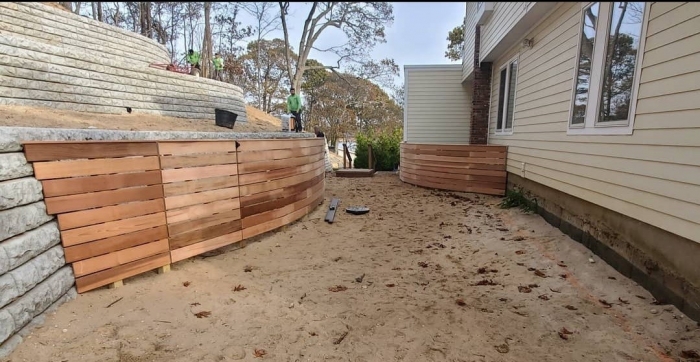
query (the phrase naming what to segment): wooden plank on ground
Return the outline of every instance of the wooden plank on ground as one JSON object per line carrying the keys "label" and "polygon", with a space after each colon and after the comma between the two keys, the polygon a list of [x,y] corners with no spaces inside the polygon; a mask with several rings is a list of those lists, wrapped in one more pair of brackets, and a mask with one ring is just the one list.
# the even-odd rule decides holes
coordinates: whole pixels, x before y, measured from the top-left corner
{"label": "wooden plank on ground", "polygon": [[242,231],[237,231],[232,233],[227,234],[195,244],[170,251],[172,263],[182,260],[216,249],[238,242],[242,240]]}
{"label": "wooden plank on ground", "polygon": [[130,187],[156,185],[161,184],[161,174],[160,170],[153,170],[144,172],[117,174],[97,176],[79,177],[47,180],[41,181],[45,198],[60,196],[71,195],[90,192],[113,190]]}
{"label": "wooden plank on ground", "polygon": [[86,176],[100,175],[143,171],[156,170],[160,170],[159,160],[158,156],[150,156],[146,157],[111,158],[103,159],[75,160],[44,162],[36,162],[33,164],[35,176],[39,180]]}
{"label": "wooden plank on ground", "polygon": [[163,188],[159,185],[153,185],[151,186],[127,188],[115,190],[96,192],[54,197],[45,199],[47,213],[52,214],[56,214],[114,205],[130,202],[158,199],[163,197]]}
{"label": "wooden plank on ground", "polygon": [[81,277],[76,278],[76,285],[78,293],[81,293],[107,285],[147,271],[153,270],[171,263],[170,253],[164,253],[142,259],[113,268]]}
{"label": "wooden plank on ground", "polygon": [[135,156],[158,156],[158,151],[156,141],[147,141],[135,142],[131,141],[123,142],[101,141],[96,142],[92,141],[68,142],[67,141],[47,143],[46,142],[32,143],[34,142],[24,143],[24,150],[25,156],[28,162],[66,160],[70,159],[103,158],[111,158]]}
{"label": "wooden plank on ground", "polygon": [[93,257],[121,250],[167,238],[168,232],[165,225],[161,225],[156,227],[137,231],[121,235],[94,241],[64,248],[65,258],[68,263]]}
{"label": "wooden plank on ground", "polygon": [[80,277],[100,271],[112,268],[168,251],[168,239],[161,239],[161,240],[118,251],[113,252],[99,256],[86,259],[72,263],[73,270],[76,277]]}
{"label": "wooden plank on ground", "polygon": [[65,230],[123,219],[165,211],[162,198],[152,200],[127,203],[99,208],[59,214],[57,217],[60,230]]}

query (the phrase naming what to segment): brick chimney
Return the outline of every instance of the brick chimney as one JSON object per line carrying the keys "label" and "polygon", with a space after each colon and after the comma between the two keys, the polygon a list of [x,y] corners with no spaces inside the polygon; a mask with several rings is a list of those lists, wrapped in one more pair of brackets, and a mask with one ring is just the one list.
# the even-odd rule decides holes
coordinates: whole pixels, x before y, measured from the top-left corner
{"label": "brick chimney", "polygon": [[488,62],[479,63],[480,51],[480,25],[476,25],[475,30],[474,65],[474,74],[472,100],[471,123],[469,144],[487,144],[488,134],[488,126],[491,83],[491,79],[492,63]]}

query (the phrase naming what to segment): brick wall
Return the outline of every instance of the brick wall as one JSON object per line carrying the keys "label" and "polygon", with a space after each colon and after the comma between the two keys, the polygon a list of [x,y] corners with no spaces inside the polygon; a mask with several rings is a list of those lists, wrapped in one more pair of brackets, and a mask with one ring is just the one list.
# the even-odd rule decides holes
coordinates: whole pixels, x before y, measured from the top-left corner
{"label": "brick wall", "polygon": [[480,43],[480,25],[476,25],[475,30],[474,65],[474,75],[472,101],[472,108],[470,134],[469,144],[487,144],[488,132],[488,124],[491,80],[491,73],[492,63],[488,62],[479,63]]}

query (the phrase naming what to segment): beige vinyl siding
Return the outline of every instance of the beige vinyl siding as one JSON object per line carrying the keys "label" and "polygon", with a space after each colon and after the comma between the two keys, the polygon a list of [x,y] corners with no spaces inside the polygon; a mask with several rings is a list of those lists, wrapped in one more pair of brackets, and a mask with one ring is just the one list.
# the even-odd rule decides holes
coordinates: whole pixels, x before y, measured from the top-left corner
{"label": "beige vinyl siding", "polygon": [[406,90],[406,116],[405,133],[407,142],[422,143],[468,144],[469,140],[471,109],[471,98],[467,88],[462,87],[462,69],[460,64],[452,65],[420,66],[405,66]]}
{"label": "beige vinyl siding", "polygon": [[495,2],[492,15],[488,20],[481,28],[480,56],[480,60],[483,60],[485,56],[489,54],[506,35],[534,4],[531,2]]}
{"label": "beige vinyl siding", "polygon": [[[650,7],[633,135],[567,135],[577,51],[581,3],[562,3],[552,14],[526,36],[534,38],[534,48],[522,51],[518,45],[494,63],[489,143],[509,146],[507,167],[508,171],[695,241],[700,243],[700,120],[700,3],[652,3]],[[513,135],[495,135],[500,66],[517,54],[519,59]]]}
{"label": "beige vinyl siding", "polygon": [[466,13],[464,45],[464,50],[462,62],[462,82],[473,75],[474,67],[475,36],[475,31],[478,14],[476,12],[477,7],[475,2],[466,2]]}

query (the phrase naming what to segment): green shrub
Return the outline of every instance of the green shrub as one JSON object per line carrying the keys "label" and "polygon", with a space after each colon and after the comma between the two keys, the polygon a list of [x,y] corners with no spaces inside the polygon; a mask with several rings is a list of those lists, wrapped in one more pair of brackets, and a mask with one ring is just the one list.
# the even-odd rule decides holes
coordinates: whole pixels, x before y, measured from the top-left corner
{"label": "green shrub", "polygon": [[501,208],[506,209],[514,207],[518,207],[523,211],[528,213],[537,211],[538,204],[536,199],[531,200],[526,197],[521,188],[506,191],[506,197],[501,201],[500,206]]}
{"label": "green shrub", "polygon": [[376,164],[376,171],[394,171],[399,164],[400,160],[400,144],[403,138],[403,133],[402,129],[398,128],[391,131],[374,132],[370,130],[366,132],[361,132],[356,135],[356,145],[354,165],[355,168],[371,168],[368,164],[368,145],[372,145],[373,154]]}

